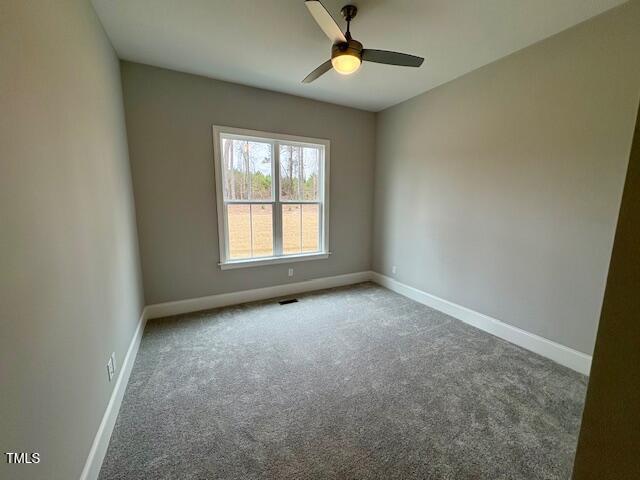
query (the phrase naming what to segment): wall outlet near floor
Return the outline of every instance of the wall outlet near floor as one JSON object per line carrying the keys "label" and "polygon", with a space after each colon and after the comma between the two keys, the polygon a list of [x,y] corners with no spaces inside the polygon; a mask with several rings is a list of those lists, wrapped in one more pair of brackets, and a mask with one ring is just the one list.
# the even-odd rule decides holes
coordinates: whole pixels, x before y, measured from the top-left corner
{"label": "wall outlet near floor", "polygon": [[294,269],[293,268],[289,268],[288,271],[288,277],[293,277],[294,273]]}
{"label": "wall outlet near floor", "polygon": [[397,267],[395,265],[393,266],[392,267],[392,274],[395,275],[396,275],[397,271]]}
{"label": "wall outlet near floor", "polygon": [[111,355],[107,364],[107,369],[108,377],[109,381],[113,381],[112,380],[115,375],[116,364],[115,357],[115,353],[114,351]]}

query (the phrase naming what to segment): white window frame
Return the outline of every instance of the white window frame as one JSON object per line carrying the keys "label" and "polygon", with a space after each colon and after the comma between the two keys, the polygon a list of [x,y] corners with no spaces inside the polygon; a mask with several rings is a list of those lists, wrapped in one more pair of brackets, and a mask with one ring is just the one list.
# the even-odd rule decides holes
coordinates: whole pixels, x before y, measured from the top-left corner
{"label": "white window frame", "polygon": [[[220,260],[219,265],[222,270],[314,260],[325,259],[330,255],[329,246],[329,192],[330,140],[289,135],[223,126],[213,125],[213,141],[215,184],[218,222],[218,236]],[[281,205],[289,204],[320,203],[320,232],[319,239],[320,247],[318,252],[286,255],[282,254],[269,257],[231,260],[228,253],[227,203],[240,203],[244,204],[261,203],[272,204],[274,249],[276,253],[281,251],[282,246],[281,229]],[[221,135],[239,136],[250,140],[265,141],[272,144],[272,177],[274,197],[272,201],[229,201],[225,202],[223,189],[221,152],[222,146]],[[279,201],[279,145],[283,143],[314,147],[321,147],[323,158],[319,165],[322,181],[318,192],[320,197],[318,201]]]}

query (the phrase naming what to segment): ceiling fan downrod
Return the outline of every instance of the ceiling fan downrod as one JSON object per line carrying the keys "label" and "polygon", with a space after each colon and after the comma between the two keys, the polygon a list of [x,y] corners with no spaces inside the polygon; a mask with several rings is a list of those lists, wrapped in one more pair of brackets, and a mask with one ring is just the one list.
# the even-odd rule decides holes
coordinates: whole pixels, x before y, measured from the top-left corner
{"label": "ceiling fan downrod", "polygon": [[353,18],[357,15],[357,6],[348,4],[342,7],[341,12],[342,16],[343,16],[347,23],[347,29],[344,35],[349,39],[351,38],[350,29],[350,23]]}

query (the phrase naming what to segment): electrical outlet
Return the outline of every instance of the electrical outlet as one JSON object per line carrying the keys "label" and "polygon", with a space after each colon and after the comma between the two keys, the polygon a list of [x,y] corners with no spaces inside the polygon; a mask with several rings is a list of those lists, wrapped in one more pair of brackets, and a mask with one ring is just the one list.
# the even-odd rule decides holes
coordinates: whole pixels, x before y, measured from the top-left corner
{"label": "electrical outlet", "polygon": [[294,273],[294,269],[293,268],[289,268],[288,271],[288,277],[293,277]]}
{"label": "electrical outlet", "polygon": [[108,378],[111,382],[115,374],[115,353],[112,353],[112,354],[109,359],[107,364],[107,368]]}
{"label": "electrical outlet", "polygon": [[393,266],[392,267],[392,274],[395,275],[396,275],[397,271],[397,267],[395,265]]}

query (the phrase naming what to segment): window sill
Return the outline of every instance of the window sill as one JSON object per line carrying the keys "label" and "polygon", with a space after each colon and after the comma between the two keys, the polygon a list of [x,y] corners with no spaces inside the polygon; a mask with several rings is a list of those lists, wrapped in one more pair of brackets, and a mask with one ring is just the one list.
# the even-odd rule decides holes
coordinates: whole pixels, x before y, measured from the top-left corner
{"label": "window sill", "polygon": [[221,270],[226,270],[279,264],[283,264],[297,262],[314,260],[327,259],[331,253],[324,253],[317,253],[285,256],[277,257],[269,257],[245,260],[228,261],[228,262],[219,264]]}

